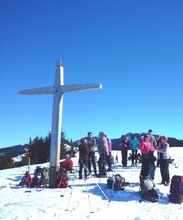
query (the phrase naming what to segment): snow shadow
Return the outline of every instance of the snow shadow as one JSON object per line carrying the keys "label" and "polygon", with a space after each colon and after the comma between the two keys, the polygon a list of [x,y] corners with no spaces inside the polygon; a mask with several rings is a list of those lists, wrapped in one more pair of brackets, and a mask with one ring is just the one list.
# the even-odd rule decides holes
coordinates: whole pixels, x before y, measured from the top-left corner
{"label": "snow shadow", "polygon": [[[134,201],[139,200],[138,185],[140,184],[136,183],[133,183],[133,189],[135,187],[138,189],[130,191],[125,188],[124,190],[117,190],[109,189],[107,186],[107,181],[105,185],[105,183],[86,183],[88,184],[83,183],[75,185],[74,184],[74,188],[80,187],[84,187],[83,188],[81,191],[81,193],[88,193],[92,198],[92,195],[99,196],[103,200],[120,201],[118,202],[125,201]],[[128,186],[128,188],[132,188],[131,186]]]}
{"label": "snow shadow", "polygon": [[[133,201],[140,202],[142,201],[140,196],[139,189],[139,182],[136,182],[126,183],[125,189],[123,190],[117,190],[109,189],[107,186],[107,180],[106,178],[106,183],[94,183],[96,182],[90,183],[84,182],[74,185],[73,187],[79,188],[81,189],[81,193],[88,193],[91,199],[92,197],[92,195],[97,196],[99,196],[102,200],[120,202],[126,202]],[[159,189],[155,189],[159,196],[159,198],[157,202],[155,203],[163,204],[167,204],[169,203],[168,196],[162,193]],[[81,188],[82,186],[82,190]]]}
{"label": "snow shadow", "polygon": [[21,181],[24,175],[20,175],[22,176],[16,176],[13,178],[9,178],[11,177],[6,178],[7,180],[15,182],[20,181]]}

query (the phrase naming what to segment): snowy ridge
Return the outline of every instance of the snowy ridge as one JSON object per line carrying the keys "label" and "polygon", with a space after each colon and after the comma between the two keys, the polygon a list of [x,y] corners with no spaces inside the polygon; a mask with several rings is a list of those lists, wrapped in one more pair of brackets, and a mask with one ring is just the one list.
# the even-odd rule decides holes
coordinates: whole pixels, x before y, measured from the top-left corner
{"label": "snowy ridge", "polygon": [[[72,186],[65,189],[50,189],[45,187],[39,188],[16,187],[20,181],[28,167],[27,166],[23,167],[5,170],[0,170],[0,219],[13,220],[18,219],[36,220],[41,218],[45,220],[50,219],[58,220],[62,219],[69,220],[76,218],[80,220],[90,219],[94,220],[99,219],[112,220],[110,219],[143,220],[153,220],[182,219],[183,213],[183,205],[172,204],[168,202],[169,187],[159,184],[161,180],[159,168],[156,168],[155,179],[156,189],[160,197],[158,202],[154,203],[146,201],[138,202],[140,201],[139,192],[139,184],[140,164],[136,167],[129,167],[132,161],[128,161],[128,168],[123,168],[120,163],[113,164],[113,172],[107,173],[110,175],[120,173],[129,184],[126,185],[125,190],[115,191],[107,188],[107,179],[91,177],[85,181],[78,179],[78,174],[76,171],[76,179],[73,174],[69,174],[69,185]],[[182,148],[170,148],[171,157],[175,159],[176,167],[175,164],[170,164],[170,175],[183,175],[183,164],[182,160],[183,156]],[[75,169],[77,169],[78,157],[74,158],[73,157]],[[30,165],[30,172],[33,173],[37,165]],[[50,163],[38,164],[43,167],[48,167]]]}

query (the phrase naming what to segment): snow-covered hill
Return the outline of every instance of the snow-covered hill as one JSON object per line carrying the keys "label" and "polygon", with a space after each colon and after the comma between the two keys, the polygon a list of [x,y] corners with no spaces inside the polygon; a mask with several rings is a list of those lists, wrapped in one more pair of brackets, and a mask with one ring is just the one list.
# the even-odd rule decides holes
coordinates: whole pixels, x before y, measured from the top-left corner
{"label": "snow-covered hill", "polygon": [[[109,220],[107,219],[146,220],[152,219],[157,220],[177,219],[178,220],[182,219],[183,213],[183,204],[180,205],[169,203],[167,195],[169,194],[170,187],[159,184],[161,181],[159,168],[156,168],[155,181],[157,191],[160,197],[159,201],[156,203],[145,201],[140,202],[139,193],[139,182],[140,164],[136,167],[130,167],[131,162],[129,160],[127,168],[122,168],[120,162],[121,160],[119,151],[118,153],[119,163],[114,163],[113,168],[114,172],[110,173],[110,175],[120,173],[129,183],[123,191],[113,191],[107,188],[107,179],[90,177],[86,182],[73,177],[71,173],[69,184],[72,186],[65,189],[33,188],[29,189],[17,186],[27,169],[27,166],[18,168],[3,170],[0,171],[0,219],[9,220],[21,220],[52,219],[57,220],[86,219],[90,219],[94,220],[99,219]],[[174,163],[170,165],[170,172],[171,176],[176,175],[183,175],[183,148],[170,148],[170,152],[171,158],[174,158]],[[37,165],[31,165],[30,170],[33,173]],[[78,158],[73,158],[76,171]],[[48,166],[50,164],[46,163],[40,165],[43,167]],[[113,154],[115,158],[117,153],[114,150]]]}

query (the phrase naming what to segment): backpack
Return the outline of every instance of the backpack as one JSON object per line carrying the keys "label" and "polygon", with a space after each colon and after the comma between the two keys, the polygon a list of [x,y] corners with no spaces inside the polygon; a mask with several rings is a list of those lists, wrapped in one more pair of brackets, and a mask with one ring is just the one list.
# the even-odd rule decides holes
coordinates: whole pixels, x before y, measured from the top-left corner
{"label": "backpack", "polygon": [[43,175],[43,171],[41,167],[39,166],[37,166],[34,172],[34,176],[32,178],[30,187],[31,186],[32,187],[37,186],[41,186],[42,185]]}
{"label": "backpack", "polygon": [[119,174],[116,174],[112,176],[107,178],[107,185],[109,189],[120,190],[124,190],[125,188],[125,178],[123,177]]}
{"label": "backpack", "polygon": [[144,177],[140,176],[140,192],[141,198],[143,198],[147,200],[152,202],[156,202],[158,200],[159,196],[156,191],[155,189],[155,185],[153,181],[150,176]]}
{"label": "backpack", "polygon": [[22,186],[23,188],[24,185],[29,186],[31,185],[31,177],[29,171],[26,171],[22,179],[19,184],[19,186]]}
{"label": "backpack", "polygon": [[68,186],[68,176],[66,171],[61,169],[58,171],[57,170],[56,177],[56,184],[57,188],[67,188]]}
{"label": "backpack", "polygon": [[31,176],[29,172],[30,171],[26,171],[25,174],[19,184],[20,186],[24,186],[25,185],[29,187],[39,186],[43,185],[47,185],[49,181],[49,169],[45,167],[43,168],[42,168],[39,166],[37,166],[34,172],[34,175],[31,180]]}
{"label": "backpack", "polygon": [[183,176],[180,176],[174,175],[171,180],[170,189],[169,202],[173,203],[180,204],[183,202]]}
{"label": "backpack", "polygon": [[42,180],[42,185],[47,185],[49,182],[49,168],[43,167],[42,170],[42,175],[43,173]]}

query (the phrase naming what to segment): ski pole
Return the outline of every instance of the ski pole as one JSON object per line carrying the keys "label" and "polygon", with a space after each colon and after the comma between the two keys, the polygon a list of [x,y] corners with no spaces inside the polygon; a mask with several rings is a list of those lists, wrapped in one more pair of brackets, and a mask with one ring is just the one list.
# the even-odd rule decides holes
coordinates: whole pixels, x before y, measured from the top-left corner
{"label": "ski pole", "polygon": [[73,188],[72,186],[71,193],[70,194],[68,203],[67,207],[65,211],[68,211],[69,207],[72,194],[73,190]]}
{"label": "ski pole", "polygon": [[77,169],[75,171],[74,178],[73,176],[73,181],[70,194],[67,207],[65,211],[68,211],[70,204],[71,198],[73,191],[74,185],[74,181],[75,181],[78,170],[78,166]]}
{"label": "ski pole", "polygon": [[30,173],[30,156],[28,159],[28,170]]}
{"label": "ski pole", "polygon": [[112,202],[111,201],[104,192],[98,183],[96,183],[96,184],[104,196],[108,201],[108,202]]}
{"label": "ski pole", "polygon": [[[101,188],[98,183],[95,182],[95,183],[98,187],[102,193],[108,201],[109,203],[111,201],[104,192]],[[84,169],[85,168],[88,172],[88,169],[83,162]]]}
{"label": "ski pole", "polygon": [[118,162],[118,152],[117,150],[116,159],[117,164]]}
{"label": "ski pole", "polygon": [[94,213],[94,211],[92,211],[91,202],[90,201],[88,189],[87,185],[86,178],[84,179],[87,193],[89,203],[90,209],[90,213]]}
{"label": "ski pole", "polygon": [[[118,162],[118,157],[116,154],[117,159],[115,163],[114,161],[114,167],[113,176],[112,174],[113,181],[111,191],[111,197],[113,197],[114,189],[115,181],[115,177],[117,166],[116,165]],[[117,151],[117,153],[118,153],[118,152]]]}
{"label": "ski pole", "polygon": [[94,211],[92,211],[91,204],[90,200],[89,195],[87,184],[86,177],[85,175],[87,171],[89,174],[89,170],[88,169],[82,160],[79,161],[82,163],[84,169],[83,170],[84,174],[83,172],[84,178],[86,189],[88,200],[90,209],[90,213],[94,213]]}
{"label": "ski pole", "polygon": [[115,180],[115,175],[113,173],[113,178],[112,176],[113,180],[111,192],[111,197],[113,197],[114,188]]}

